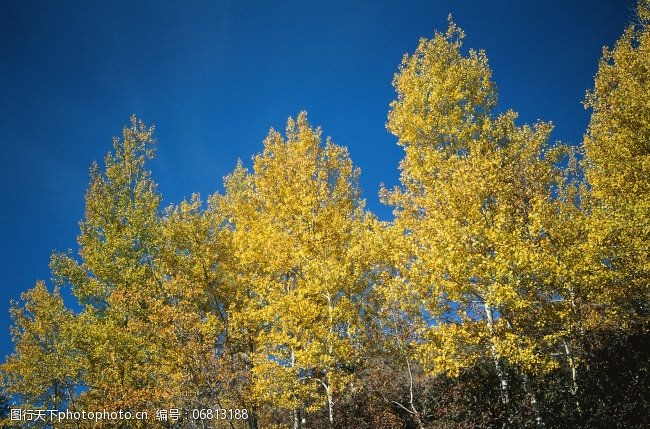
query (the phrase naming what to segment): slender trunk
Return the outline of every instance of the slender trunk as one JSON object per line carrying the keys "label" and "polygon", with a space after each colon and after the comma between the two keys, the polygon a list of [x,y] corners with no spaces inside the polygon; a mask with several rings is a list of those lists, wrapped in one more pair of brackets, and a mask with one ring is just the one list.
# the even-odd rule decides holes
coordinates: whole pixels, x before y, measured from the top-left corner
{"label": "slender trunk", "polygon": [[501,396],[501,400],[504,405],[509,403],[508,388],[508,383],[500,363],[500,357],[496,348],[493,337],[494,330],[493,325],[493,317],[492,310],[486,301],[484,305],[487,323],[490,336],[490,348],[496,372],[500,382]]}
{"label": "slender trunk", "polygon": [[[331,296],[329,291],[326,292],[326,297],[328,305],[329,324],[328,347],[328,352],[330,356],[333,356],[333,342],[331,337],[333,334],[334,329],[333,312],[333,306]],[[334,409],[333,398],[331,388],[329,381],[329,374],[328,376],[328,383],[324,385],[326,392],[328,407],[328,415],[329,425],[333,427],[334,419]]]}
{"label": "slender trunk", "polygon": [[577,367],[574,360],[569,347],[568,343],[564,339],[563,343],[565,351],[571,372],[572,384],[571,393],[574,398],[577,412],[582,413],[581,409],[579,397],[578,392]]}
{"label": "slender trunk", "polygon": [[334,410],[333,406],[334,406],[332,394],[331,389],[328,385],[326,388],[326,393],[328,405],[328,418],[330,427],[333,426],[334,422]]}
{"label": "slender trunk", "polygon": [[294,408],[292,412],[293,414],[293,428],[295,429],[299,429],[301,428],[300,413],[299,409],[295,408]]}
{"label": "slender trunk", "polygon": [[[580,398],[578,394],[579,387],[578,384],[577,365],[566,340],[563,340],[564,348],[571,371],[572,383],[572,387],[571,392],[573,397],[574,397],[576,408],[578,415],[582,414],[580,402]],[[576,320],[578,333],[582,341],[585,337],[584,331],[578,308],[576,301],[576,297],[574,289],[571,286],[570,291],[570,300],[573,312],[573,318]],[[589,368],[587,359],[587,369]]]}
{"label": "slender trunk", "polygon": [[409,393],[410,405],[412,413],[417,424],[419,429],[424,429],[424,425],[421,419],[420,413],[418,411],[415,406],[414,399],[414,388],[413,377],[410,362],[407,356],[406,362],[408,371],[409,379]]}
{"label": "slender trunk", "polygon": [[316,382],[317,381],[323,386],[326,396],[328,408],[328,421],[329,427],[333,427],[334,419],[334,402],[331,387],[324,379],[315,378]]}
{"label": "slender trunk", "polygon": [[582,348],[580,352],[585,358],[584,362],[587,372],[590,368],[590,342],[586,341],[586,336],[578,303],[576,301],[576,294],[573,288],[569,288],[570,296],[570,300],[573,312],[572,318],[576,320],[570,326],[573,332],[573,326],[575,323],[578,333],[579,341],[581,342]]}
{"label": "slender trunk", "polygon": [[522,372],[523,386],[526,393],[528,395],[531,407],[535,416],[536,428],[545,428],[545,424],[541,416],[541,412],[539,406],[534,390],[530,384],[528,376]]}

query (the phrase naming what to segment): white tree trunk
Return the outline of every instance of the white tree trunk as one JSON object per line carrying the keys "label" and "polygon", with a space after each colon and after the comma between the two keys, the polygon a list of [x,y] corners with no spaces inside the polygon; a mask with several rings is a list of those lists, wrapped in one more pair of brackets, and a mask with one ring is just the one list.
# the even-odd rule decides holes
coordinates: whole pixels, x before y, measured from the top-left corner
{"label": "white tree trunk", "polygon": [[575,400],[576,410],[581,414],[581,409],[578,392],[577,367],[574,360],[569,347],[568,343],[564,339],[563,343],[565,351],[571,372],[572,381],[572,385],[571,392]]}
{"label": "white tree trunk", "polygon": [[486,315],[486,319],[490,336],[490,347],[496,372],[500,382],[501,396],[501,400],[503,404],[508,404],[509,400],[508,391],[508,383],[500,363],[500,357],[494,343],[493,336],[493,317],[492,310],[486,301],[484,305]]}
{"label": "white tree trunk", "polygon": [[333,427],[334,419],[334,406],[333,399],[330,387],[328,386],[326,387],[326,391],[328,406],[328,413],[329,425]]}
{"label": "white tree trunk", "polygon": [[296,429],[300,429],[301,427],[300,414],[298,409],[297,408],[293,410],[293,428]]}
{"label": "white tree trunk", "polygon": [[420,412],[416,409],[414,399],[415,395],[414,394],[414,385],[412,372],[410,362],[408,358],[406,360],[409,378],[409,386],[410,404],[411,410],[415,419],[419,429],[425,429],[420,415]]}
{"label": "white tree trunk", "polygon": [[[334,404],[333,397],[331,389],[329,375],[328,376],[328,383],[323,383],[326,392],[328,407],[328,415],[329,425],[333,427],[334,417]],[[333,305],[332,299],[329,291],[326,292],[326,297],[328,305],[329,325],[329,331],[330,335],[334,335]],[[331,338],[328,338],[328,352],[330,356],[333,356],[333,342]]]}

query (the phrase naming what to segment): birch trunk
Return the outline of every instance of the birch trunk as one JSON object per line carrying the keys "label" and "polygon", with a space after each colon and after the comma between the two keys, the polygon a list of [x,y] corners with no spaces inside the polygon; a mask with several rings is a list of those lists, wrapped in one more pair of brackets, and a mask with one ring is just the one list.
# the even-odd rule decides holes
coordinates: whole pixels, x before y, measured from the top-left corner
{"label": "birch trunk", "polygon": [[508,391],[508,383],[500,363],[500,357],[494,343],[493,336],[494,331],[493,326],[493,317],[492,310],[486,301],[484,305],[487,323],[490,336],[490,347],[496,372],[500,382],[501,396],[501,400],[503,404],[508,404],[509,400]]}
{"label": "birch trunk", "polygon": [[293,428],[295,429],[299,429],[301,428],[300,413],[298,409],[296,407],[293,411]]}
{"label": "birch trunk", "polygon": [[409,378],[409,385],[410,405],[412,413],[415,419],[419,429],[424,429],[424,425],[421,418],[420,414],[415,406],[414,399],[414,388],[413,377],[410,362],[408,358],[406,360]]}
{"label": "birch trunk", "polygon": [[576,409],[581,414],[581,408],[578,393],[577,368],[569,347],[567,342],[563,341],[565,351],[571,372],[572,381],[572,385],[571,392],[573,396],[575,401]]}
{"label": "birch trunk", "polygon": [[330,387],[328,386],[326,387],[326,391],[328,406],[328,416],[329,424],[332,428],[334,421],[334,408],[333,399]]}
{"label": "birch trunk", "polygon": [[[328,384],[323,383],[325,388],[326,392],[328,407],[328,413],[329,425],[333,427],[334,419],[334,409],[333,398],[330,384],[328,375]],[[330,336],[334,334],[333,307],[331,296],[329,291],[326,292],[326,297],[328,305],[329,325],[329,330]],[[328,352],[330,356],[333,356],[333,343],[331,338],[328,338]]]}

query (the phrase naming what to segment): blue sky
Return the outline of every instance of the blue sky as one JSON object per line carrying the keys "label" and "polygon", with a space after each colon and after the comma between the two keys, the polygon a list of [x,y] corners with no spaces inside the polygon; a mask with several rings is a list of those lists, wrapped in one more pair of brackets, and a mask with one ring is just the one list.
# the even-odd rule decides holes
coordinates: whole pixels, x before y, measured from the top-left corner
{"label": "blue sky", "polygon": [[386,220],[392,211],[380,205],[377,195],[380,184],[397,185],[401,150],[385,129],[388,105],[395,95],[390,83],[403,54],[414,50],[420,37],[430,37],[435,29],[444,30],[449,12],[467,34],[466,46],[486,50],[500,94],[500,108],[519,111],[521,123],[543,119],[555,122],[554,139],[579,143],[589,117],[580,102],[591,85],[602,46],[613,44],[633,15],[632,0],[460,1],[199,1],[191,2],[169,1],[144,2],[122,1],[59,2],[7,0],[0,2],[0,181],[2,188],[0,211],[1,260],[0,283],[0,360],[11,351],[8,310],[10,299],[16,299],[38,279],[49,280],[48,261],[52,250],[76,249],[77,224],[83,214],[83,194],[88,183],[88,169],[92,161],[101,159],[132,113],[157,126],[158,156],[150,165],[166,204],[182,201],[196,191],[205,196],[221,189],[222,177],[232,171],[238,157],[250,165],[250,157],[262,149],[262,140],[270,128],[284,129],[287,117],[307,109],[312,123],[320,126],[337,144],[348,146],[354,163],[362,169],[361,184],[370,209]]}

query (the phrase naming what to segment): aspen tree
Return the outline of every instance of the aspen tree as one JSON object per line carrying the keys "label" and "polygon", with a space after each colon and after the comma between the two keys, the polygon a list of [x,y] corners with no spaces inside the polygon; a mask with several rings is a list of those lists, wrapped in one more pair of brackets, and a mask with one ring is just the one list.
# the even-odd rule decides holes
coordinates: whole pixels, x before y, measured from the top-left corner
{"label": "aspen tree", "polygon": [[[547,278],[543,245],[548,223],[554,219],[555,205],[551,192],[563,179],[555,165],[564,150],[551,147],[548,142],[552,126],[548,123],[518,126],[514,111],[496,113],[497,96],[485,52],[471,50],[464,56],[461,50],[464,34],[451,20],[447,33],[438,33],[430,40],[422,39],[414,54],[405,56],[393,82],[398,98],[392,103],[387,126],[406,152],[400,166],[402,188],[383,192],[384,201],[396,206],[395,226],[412,238],[412,247],[405,271],[410,286],[421,296],[431,320],[419,352],[424,368],[432,372],[455,375],[489,355],[500,383],[503,403],[509,403],[510,388],[506,365],[518,368],[525,383],[528,374],[541,374],[558,367],[558,362],[547,353],[556,345],[554,328],[545,324],[553,314],[552,292]],[[539,427],[543,425],[534,392],[528,389]]]}
{"label": "aspen tree", "polygon": [[592,326],[617,325],[625,329],[637,322],[647,319],[647,308],[650,279],[650,256],[648,243],[650,239],[650,106],[649,102],[650,86],[650,5],[647,0],[641,0],[637,9],[638,22],[629,26],[612,49],[605,48],[598,69],[593,90],[587,93],[585,106],[593,111],[584,142],[586,175],[592,202],[589,235],[590,247],[585,257],[594,261],[589,300],[600,303],[604,311],[592,311]]}
{"label": "aspen tree", "polygon": [[84,220],[80,223],[79,262],[69,253],[54,253],[51,263],[54,278],[58,284],[70,286],[73,294],[84,308],[78,318],[78,332],[77,352],[84,360],[83,385],[93,386],[81,396],[87,406],[100,406],[115,409],[144,409],[169,398],[161,387],[164,328],[152,325],[152,315],[160,308],[159,293],[161,287],[162,273],[156,263],[161,247],[159,208],[161,198],[145,164],[154,154],[153,130],[132,116],[130,126],[123,129],[122,138],[114,138],[113,151],[105,156],[103,169],[97,162],[91,166],[91,181],[85,196],[86,207]]}
{"label": "aspen tree", "polygon": [[251,287],[244,314],[233,315],[234,323],[240,323],[243,332],[254,332],[252,360],[253,368],[253,392],[260,400],[292,411],[296,426],[300,426],[304,411],[319,409],[324,402],[330,424],[335,421],[334,408],[337,394],[345,389],[351,377],[350,370],[357,360],[358,300],[365,286],[362,276],[367,265],[363,253],[362,239],[370,218],[364,209],[357,182],[359,172],[352,164],[345,149],[328,140],[322,144],[321,131],[310,126],[305,113],[301,113],[296,120],[289,119],[285,137],[272,129],[264,143],[264,151],[254,158],[253,171],[249,173],[240,165],[226,182],[227,198],[236,203],[228,211],[233,228],[234,252],[240,266],[238,282]]}

